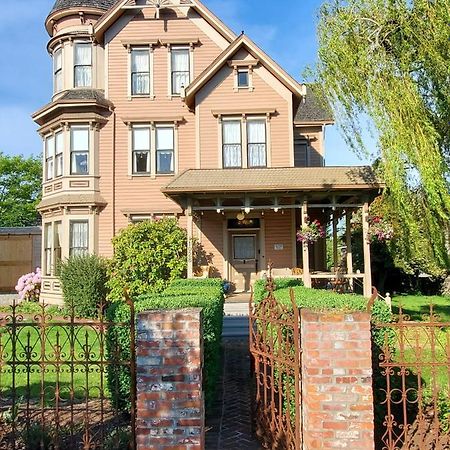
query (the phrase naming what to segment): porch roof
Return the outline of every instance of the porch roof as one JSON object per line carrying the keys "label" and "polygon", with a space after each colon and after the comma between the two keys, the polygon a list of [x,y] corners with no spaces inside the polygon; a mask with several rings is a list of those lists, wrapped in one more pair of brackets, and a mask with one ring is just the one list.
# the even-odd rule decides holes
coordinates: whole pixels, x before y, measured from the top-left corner
{"label": "porch roof", "polygon": [[236,192],[301,191],[327,191],[352,190],[373,191],[384,187],[383,183],[368,166],[353,166],[345,167],[340,167],[275,168],[245,169],[193,169],[183,172],[164,188],[162,188],[162,192],[168,195],[196,193]]}

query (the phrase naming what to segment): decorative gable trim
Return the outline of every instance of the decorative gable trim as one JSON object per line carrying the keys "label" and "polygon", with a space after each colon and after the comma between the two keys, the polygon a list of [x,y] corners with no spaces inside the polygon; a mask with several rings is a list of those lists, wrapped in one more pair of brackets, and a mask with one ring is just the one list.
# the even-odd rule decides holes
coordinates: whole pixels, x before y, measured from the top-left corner
{"label": "decorative gable trim", "polygon": [[[196,93],[221,69],[240,48],[245,47],[252,57],[268,70],[286,87],[297,97],[301,99],[307,94],[304,86],[300,84],[294,79],[262,50],[249,38],[242,33],[238,38],[213,61],[210,66],[203,71],[185,90],[185,96],[184,100],[189,107],[193,106]],[[242,65],[247,65],[246,60],[242,60]],[[237,61],[232,60],[232,63]]]}

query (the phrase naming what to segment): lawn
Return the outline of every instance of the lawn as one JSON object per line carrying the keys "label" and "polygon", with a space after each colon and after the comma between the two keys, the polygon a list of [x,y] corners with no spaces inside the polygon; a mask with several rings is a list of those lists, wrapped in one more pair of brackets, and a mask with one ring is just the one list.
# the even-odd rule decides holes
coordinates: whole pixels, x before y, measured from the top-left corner
{"label": "lawn", "polygon": [[450,323],[450,296],[430,296],[408,295],[400,295],[393,297],[393,307],[394,313],[398,313],[398,306],[402,305],[404,314],[408,314],[411,320],[418,321],[422,321],[424,315],[429,315],[430,311],[430,304],[433,304],[435,313],[439,315],[441,321]]}

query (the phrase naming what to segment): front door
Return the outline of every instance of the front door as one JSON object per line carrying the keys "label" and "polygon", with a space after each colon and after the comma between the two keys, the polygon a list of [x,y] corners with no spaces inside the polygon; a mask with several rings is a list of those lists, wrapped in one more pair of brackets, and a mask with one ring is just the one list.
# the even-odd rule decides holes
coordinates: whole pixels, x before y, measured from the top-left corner
{"label": "front door", "polygon": [[230,252],[231,256],[230,260],[231,270],[231,281],[234,285],[236,291],[245,292],[249,292],[251,288],[251,282],[255,280],[258,269],[259,250],[258,245],[258,232],[253,232],[251,233],[247,232],[237,233],[233,232],[231,236],[231,245]]}

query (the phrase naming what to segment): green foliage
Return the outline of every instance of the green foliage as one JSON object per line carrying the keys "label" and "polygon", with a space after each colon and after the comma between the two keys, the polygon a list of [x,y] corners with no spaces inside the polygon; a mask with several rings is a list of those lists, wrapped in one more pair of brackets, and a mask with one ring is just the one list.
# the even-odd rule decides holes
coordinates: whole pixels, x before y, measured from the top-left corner
{"label": "green foliage", "polygon": [[39,423],[32,423],[28,428],[24,429],[21,435],[23,441],[26,449],[36,449],[49,450],[53,448],[52,443],[52,432],[55,431],[42,425]]}
{"label": "green foliage", "polygon": [[42,164],[40,158],[33,157],[25,158],[22,156],[9,156],[0,152],[0,227],[17,227],[37,225],[40,220],[39,215],[36,210],[36,206],[40,199],[41,194],[42,172]]}
{"label": "green foliage", "polygon": [[132,298],[138,295],[163,291],[171,281],[183,275],[187,267],[187,238],[185,230],[180,228],[175,219],[164,219],[157,221],[147,221],[129,226],[113,238],[114,256],[108,270],[109,279],[108,284],[110,289],[109,300],[118,301],[122,299],[124,287],[128,288]]}
{"label": "green foliage", "polygon": [[341,125],[348,143],[355,151],[364,151],[362,132],[366,127],[365,119],[369,118],[373,133],[378,142],[380,157],[379,171],[388,188],[384,199],[401,235],[395,240],[393,252],[398,255],[397,264],[405,264],[405,270],[423,270],[435,274],[449,268],[449,257],[445,245],[445,234],[450,216],[449,174],[450,170],[450,66],[450,42],[448,38],[448,25],[450,21],[449,1],[410,0],[331,0],[323,5],[320,12],[319,35],[319,61],[314,74]]}
{"label": "green foliage", "polygon": [[[202,308],[203,314],[204,362],[204,383],[206,404],[211,405],[214,398],[215,389],[220,371],[220,349],[223,321],[223,312],[224,296],[221,280],[175,280],[168,288],[166,293],[141,295],[134,299],[136,314],[140,312],[159,309],[170,310],[189,308]],[[123,409],[128,407],[130,387],[130,372],[125,368],[111,366],[108,375],[108,381],[113,397],[114,404]],[[113,327],[108,331],[107,344],[109,354],[113,356],[115,349],[120,349],[120,353],[124,359],[130,358],[130,338],[129,327]],[[130,322],[130,310],[128,306],[119,302],[114,302],[107,310],[108,319],[117,322]]]}
{"label": "green foliage", "polygon": [[[274,278],[274,284],[275,290],[285,289],[292,287],[303,286],[303,280],[296,278]],[[259,301],[263,299],[266,294],[266,288],[267,280],[257,280],[253,286],[253,297],[255,301]]]}
{"label": "green foliage", "polygon": [[86,255],[84,256],[72,256],[68,259],[60,263],[58,269],[58,275],[61,281],[65,305],[69,311],[74,311],[77,317],[90,318],[98,317],[99,305],[105,302],[107,291],[107,265],[106,260],[95,255]]}
{"label": "green foliage", "polygon": [[106,438],[103,444],[103,450],[123,450],[129,448],[129,444],[131,439],[131,433],[129,429],[121,427],[122,428],[115,428]]}

